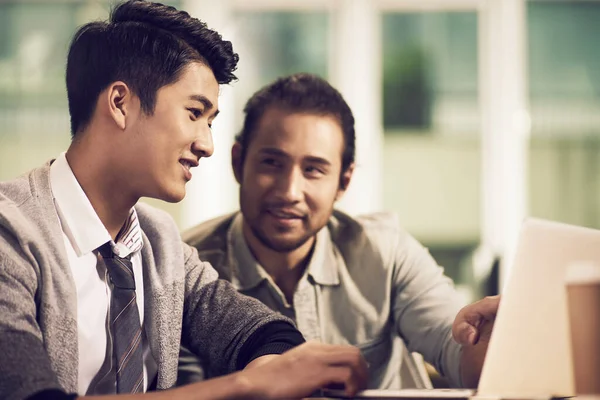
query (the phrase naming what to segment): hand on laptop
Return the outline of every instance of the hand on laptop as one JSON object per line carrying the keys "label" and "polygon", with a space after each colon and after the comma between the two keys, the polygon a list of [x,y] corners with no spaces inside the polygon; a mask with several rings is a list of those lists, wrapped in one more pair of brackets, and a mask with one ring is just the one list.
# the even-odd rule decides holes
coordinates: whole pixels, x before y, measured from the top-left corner
{"label": "hand on laptop", "polygon": [[361,390],[365,389],[368,379],[367,365],[359,350],[352,346],[331,345],[314,342],[307,342],[287,352],[280,356],[272,357],[266,362],[252,363],[242,372],[247,383],[253,387],[252,392],[257,393],[257,398],[270,399],[298,399],[309,396],[320,389],[334,385],[343,385],[346,395],[352,396]]}
{"label": "hand on laptop", "polygon": [[498,309],[500,300],[500,296],[491,296],[471,304],[461,309],[456,318],[453,325],[453,336],[456,341],[463,346],[461,358],[461,376],[463,387],[476,388],[478,384],[492,330]]}
{"label": "hand on laptop", "polygon": [[[473,345],[477,344],[481,337],[484,326],[487,323],[494,322],[498,309],[500,301],[500,295],[488,297],[466,306],[458,313],[453,325],[452,333],[454,338],[459,344],[466,345]],[[487,333],[486,342],[491,334],[491,329],[486,329]]]}

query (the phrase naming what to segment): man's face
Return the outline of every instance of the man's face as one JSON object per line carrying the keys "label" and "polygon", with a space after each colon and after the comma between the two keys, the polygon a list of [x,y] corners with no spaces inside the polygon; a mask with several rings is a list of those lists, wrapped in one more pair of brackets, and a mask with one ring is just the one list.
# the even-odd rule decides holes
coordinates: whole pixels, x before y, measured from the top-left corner
{"label": "man's face", "polygon": [[163,87],[158,90],[155,110],[153,115],[140,115],[132,129],[134,130],[132,147],[135,151],[129,164],[133,173],[131,179],[137,195],[150,197],[172,202],[181,201],[185,195],[185,185],[192,177],[190,168],[197,166],[200,158],[212,155],[214,149],[212,138],[211,125],[218,112],[218,100],[219,86],[211,69],[199,62],[188,65],[177,82]]}
{"label": "man's face", "polygon": [[341,167],[341,159],[344,143],[343,133],[339,123],[334,117],[311,114],[293,113],[277,108],[272,108],[265,112],[251,136],[242,168],[237,170],[236,175],[240,184],[240,203],[245,222],[254,236],[266,247],[279,252],[288,252],[296,249],[313,237],[327,222],[332,212],[334,203],[342,193],[339,187]]}

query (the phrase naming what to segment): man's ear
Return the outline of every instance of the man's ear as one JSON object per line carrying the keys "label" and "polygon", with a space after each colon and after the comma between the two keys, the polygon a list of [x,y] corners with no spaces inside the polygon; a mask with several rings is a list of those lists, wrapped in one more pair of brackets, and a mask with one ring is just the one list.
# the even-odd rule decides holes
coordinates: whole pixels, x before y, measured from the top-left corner
{"label": "man's ear", "polygon": [[231,159],[233,172],[236,180],[239,184],[241,184],[243,173],[242,149],[242,147],[240,143],[236,141],[233,145],[231,151]]}
{"label": "man's ear", "polygon": [[120,129],[124,130],[127,126],[127,119],[132,116],[136,108],[139,108],[139,101],[133,94],[125,82],[118,81],[113,83],[107,88],[106,93],[107,108],[109,116]]}
{"label": "man's ear", "polygon": [[344,194],[346,192],[351,180],[355,165],[354,163],[353,163],[348,166],[348,168],[341,174],[339,187],[336,196],[335,200],[337,201],[341,199],[341,198]]}

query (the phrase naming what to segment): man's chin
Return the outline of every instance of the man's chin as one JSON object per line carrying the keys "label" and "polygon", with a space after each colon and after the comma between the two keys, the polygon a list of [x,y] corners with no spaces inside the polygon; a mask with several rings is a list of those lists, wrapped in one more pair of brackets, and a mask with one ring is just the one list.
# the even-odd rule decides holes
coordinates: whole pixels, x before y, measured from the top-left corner
{"label": "man's chin", "polygon": [[263,237],[261,242],[272,250],[281,253],[286,253],[291,252],[303,246],[310,238],[303,237],[299,238],[283,238],[274,236],[276,237],[272,236],[267,238]]}
{"label": "man's chin", "polygon": [[165,191],[156,196],[148,196],[170,203],[178,203],[182,201],[185,197],[186,193],[185,186],[183,189],[177,190]]}
{"label": "man's chin", "polygon": [[296,250],[302,246],[315,235],[304,229],[282,229],[279,227],[269,224],[264,221],[262,225],[260,223],[256,224],[250,224],[250,228],[254,237],[264,246],[275,252],[286,253]]}

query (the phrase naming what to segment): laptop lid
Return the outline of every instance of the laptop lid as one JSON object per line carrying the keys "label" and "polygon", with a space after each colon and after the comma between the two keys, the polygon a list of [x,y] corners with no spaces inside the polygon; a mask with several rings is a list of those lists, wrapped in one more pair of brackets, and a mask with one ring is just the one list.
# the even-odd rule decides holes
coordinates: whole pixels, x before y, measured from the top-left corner
{"label": "laptop lid", "polygon": [[501,303],[488,349],[478,389],[478,397],[535,397],[568,396],[574,393],[570,339],[564,283],[567,266],[576,261],[600,261],[600,231],[596,230],[537,219],[528,219],[523,223],[514,261],[503,292]]}

